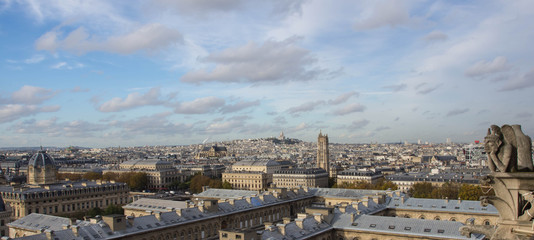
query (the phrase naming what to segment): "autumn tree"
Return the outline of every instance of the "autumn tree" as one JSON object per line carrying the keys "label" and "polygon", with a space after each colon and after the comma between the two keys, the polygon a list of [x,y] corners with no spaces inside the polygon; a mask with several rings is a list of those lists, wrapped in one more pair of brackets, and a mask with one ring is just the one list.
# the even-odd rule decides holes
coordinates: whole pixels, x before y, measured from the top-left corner
{"label": "autumn tree", "polygon": [[434,189],[434,188],[431,183],[427,182],[423,182],[421,183],[417,183],[413,184],[409,191],[408,191],[411,196],[415,198],[432,198],[432,193]]}
{"label": "autumn tree", "polygon": [[225,189],[233,189],[232,185],[227,181],[224,181],[222,184],[222,188]]}
{"label": "autumn tree", "polygon": [[83,179],[90,180],[98,180],[102,179],[102,173],[98,172],[88,172],[83,175]]}
{"label": "autumn tree", "polygon": [[479,200],[480,196],[484,195],[483,194],[481,187],[477,185],[466,184],[462,184],[459,190],[458,197],[463,200]]}

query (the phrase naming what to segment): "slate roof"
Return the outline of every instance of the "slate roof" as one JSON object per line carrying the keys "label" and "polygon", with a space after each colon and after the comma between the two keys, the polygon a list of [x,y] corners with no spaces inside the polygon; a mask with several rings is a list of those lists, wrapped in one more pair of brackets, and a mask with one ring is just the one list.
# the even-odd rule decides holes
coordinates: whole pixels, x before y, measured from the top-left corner
{"label": "slate roof", "polygon": [[422,219],[406,218],[391,217],[367,215],[356,215],[353,223],[351,220],[351,214],[336,214],[333,220],[333,227],[337,229],[351,229],[369,232],[387,233],[418,236],[457,239],[483,239],[483,236],[474,234],[473,233],[471,238],[468,238],[460,234],[459,229],[463,224],[459,222],[449,221],[427,220]]}
{"label": "slate roof", "polygon": [[497,209],[492,205],[485,206],[485,207],[480,204],[480,201],[458,200],[434,199],[412,198],[408,198],[403,201],[400,197],[395,197],[391,199],[388,205],[388,208],[402,209],[419,210],[438,211],[457,212],[461,212],[482,213],[499,215]]}

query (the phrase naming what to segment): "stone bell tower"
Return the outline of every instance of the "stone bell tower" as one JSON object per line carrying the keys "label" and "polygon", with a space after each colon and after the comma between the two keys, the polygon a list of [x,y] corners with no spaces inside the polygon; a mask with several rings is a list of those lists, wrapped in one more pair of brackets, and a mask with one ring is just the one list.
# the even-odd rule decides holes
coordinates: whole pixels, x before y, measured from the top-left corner
{"label": "stone bell tower", "polygon": [[329,173],[329,152],[328,145],[329,143],[328,138],[328,134],[324,135],[320,132],[317,143],[317,167],[326,170],[327,173]]}

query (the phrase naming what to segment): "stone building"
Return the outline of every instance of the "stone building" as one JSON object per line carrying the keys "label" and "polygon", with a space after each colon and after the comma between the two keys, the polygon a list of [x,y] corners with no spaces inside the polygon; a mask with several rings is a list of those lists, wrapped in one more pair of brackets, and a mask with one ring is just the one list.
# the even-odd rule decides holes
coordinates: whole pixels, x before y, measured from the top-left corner
{"label": "stone building", "polygon": [[318,168],[312,169],[288,169],[276,171],[273,175],[273,184],[275,187],[286,188],[298,188],[299,186],[306,187],[328,187],[328,173],[324,169]]}
{"label": "stone building", "polygon": [[197,158],[218,158],[225,157],[227,154],[227,148],[223,146],[220,146],[214,145],[209,147],[205,147],[197,154]]}
{"label": "stone building", "polygon": [[11,215],[11,211],[9,207],[10,206],[6,206],[2,198],[0,196],[0,236],[7,236],[9,231],[7,224],[12,221]]}
{"label": "stone building", "polygon": [[7,186],[0,186],[0,194],[6,204],[10,206],[13,219],[17,219],[33,213],[41,213],[53,215],[66,215],[88,210],[95,207],[104,208],[112,204],[119,205],[126,204],[128,201],[129,187],[124,183],[105,182],[99,181],[57,182],[55,179],[56,167],[53,159],[44,151],[40,151],[31,158],[29,163],[28,180],[29,185]]}
{"label": "stone building", "polygon": [[[150,211],[150,215],[136,216],[112,215],[86,221],[68,222],[68,218],[60,227],[50,222],[35,222],[30,216],[11,223],[10,227],[19,228],[19,234],[35,234],[35,230],[40,230],[34,239],[82,239],[86,238],[117,239],[231,239],[273,239],[363,240],[382,239],[483,239],[484,235],[474,234],[470,237],[462,236],[458,229],[473,222],[481,222],[485,219],[490,219],[490,226],[499,216],[495,208],[490,205],[485,209],[474,207],[481,202],[473,201],[431,201],[407,198],[401,191],[313,188],[299,188],[290,190],[283,188],[271,188],[266,191],[257,191],[214,189],[207,189],[202,193],[194,195],[194,201],[188,202],[187,208],[161,211]],[[427,216],[439,215],[441,220],[394,215],[402,212],[414,216],[423,209]],[[456,219],[447,218],[453,213]],[[42,229],[35,229],[36,223]],[[410,208],[413,204],[421,205]]]}
{"label": "stone building", "polygon": [[318,137],[317,146],[317,167],[320,168],[324,169],[328,174],[329,171],[329,152],[328,143],[329,145],[328,139],[328,135],[322,135],[322,133],[320,133]]}
{"label": "stone building", "polygon": [[265,190],[273,180],[272,179],[272,174],[267,173],[259,171],[227,171],[222,174],[222,181],[227,182],[231,184],[233,189],[252,190]]}
{"label": "stone building", "polygon": [[166,189],[170,187],[174,183],[178,181],[184,182],[187,177],[174,167],[171,162],[166,161],[158,159],[138,159],[126,161],[120,164],[120,169],[115,170],[113,169],[103,170],[103,174],[110,172],[121,174],[129,172],[137,172],[146,173],[148,178],[147,187],[149,189],[157,190]]}
{"label": "stone building", "polygon": [[277,161],[265,159],[247,159],[238,162],[232,165],[232,170],[235,171],[243,171],[262,172],[271,174],[275,172],[276,171],[281,169],[281,166]]}
{"label": "stone building", "polygon": [[340,171],[342,172],[338,173],[336,182],[338,186],[340,186],[344,184],[355,184],[359,182],[367,182],[373,184],[377,183],[379,180],[384,178],[381,172],[377,171],[368,171],[352,169],[347,169],[349,170]]}

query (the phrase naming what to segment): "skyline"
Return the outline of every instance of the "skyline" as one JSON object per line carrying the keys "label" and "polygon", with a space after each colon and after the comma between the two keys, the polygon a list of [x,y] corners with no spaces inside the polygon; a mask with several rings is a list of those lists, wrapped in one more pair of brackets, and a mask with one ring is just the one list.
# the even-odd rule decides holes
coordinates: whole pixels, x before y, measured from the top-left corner
{"label": "skyline", "polygon": [[354,143],[416,141],[440,143],[450,138],[452,142],[482,141],[490,124],[521,124],[526,135],[534,136],[534,110],[528,102],[534,92],[534,50],[531,43],[534,38],[534,29],[529,27],[534,14],[534,1],[471,1],[463,2],[435,1],[251,1],[232,0],[222,1],[93,1],[49,2],[0,0],[0,63],[2,87],[0,93],[0,147],[55,146],[111,147],[115,146],[186,145],[196,143],[277,136],[282,130],[287,137],[314,142],[320,130],[334,143]]}

